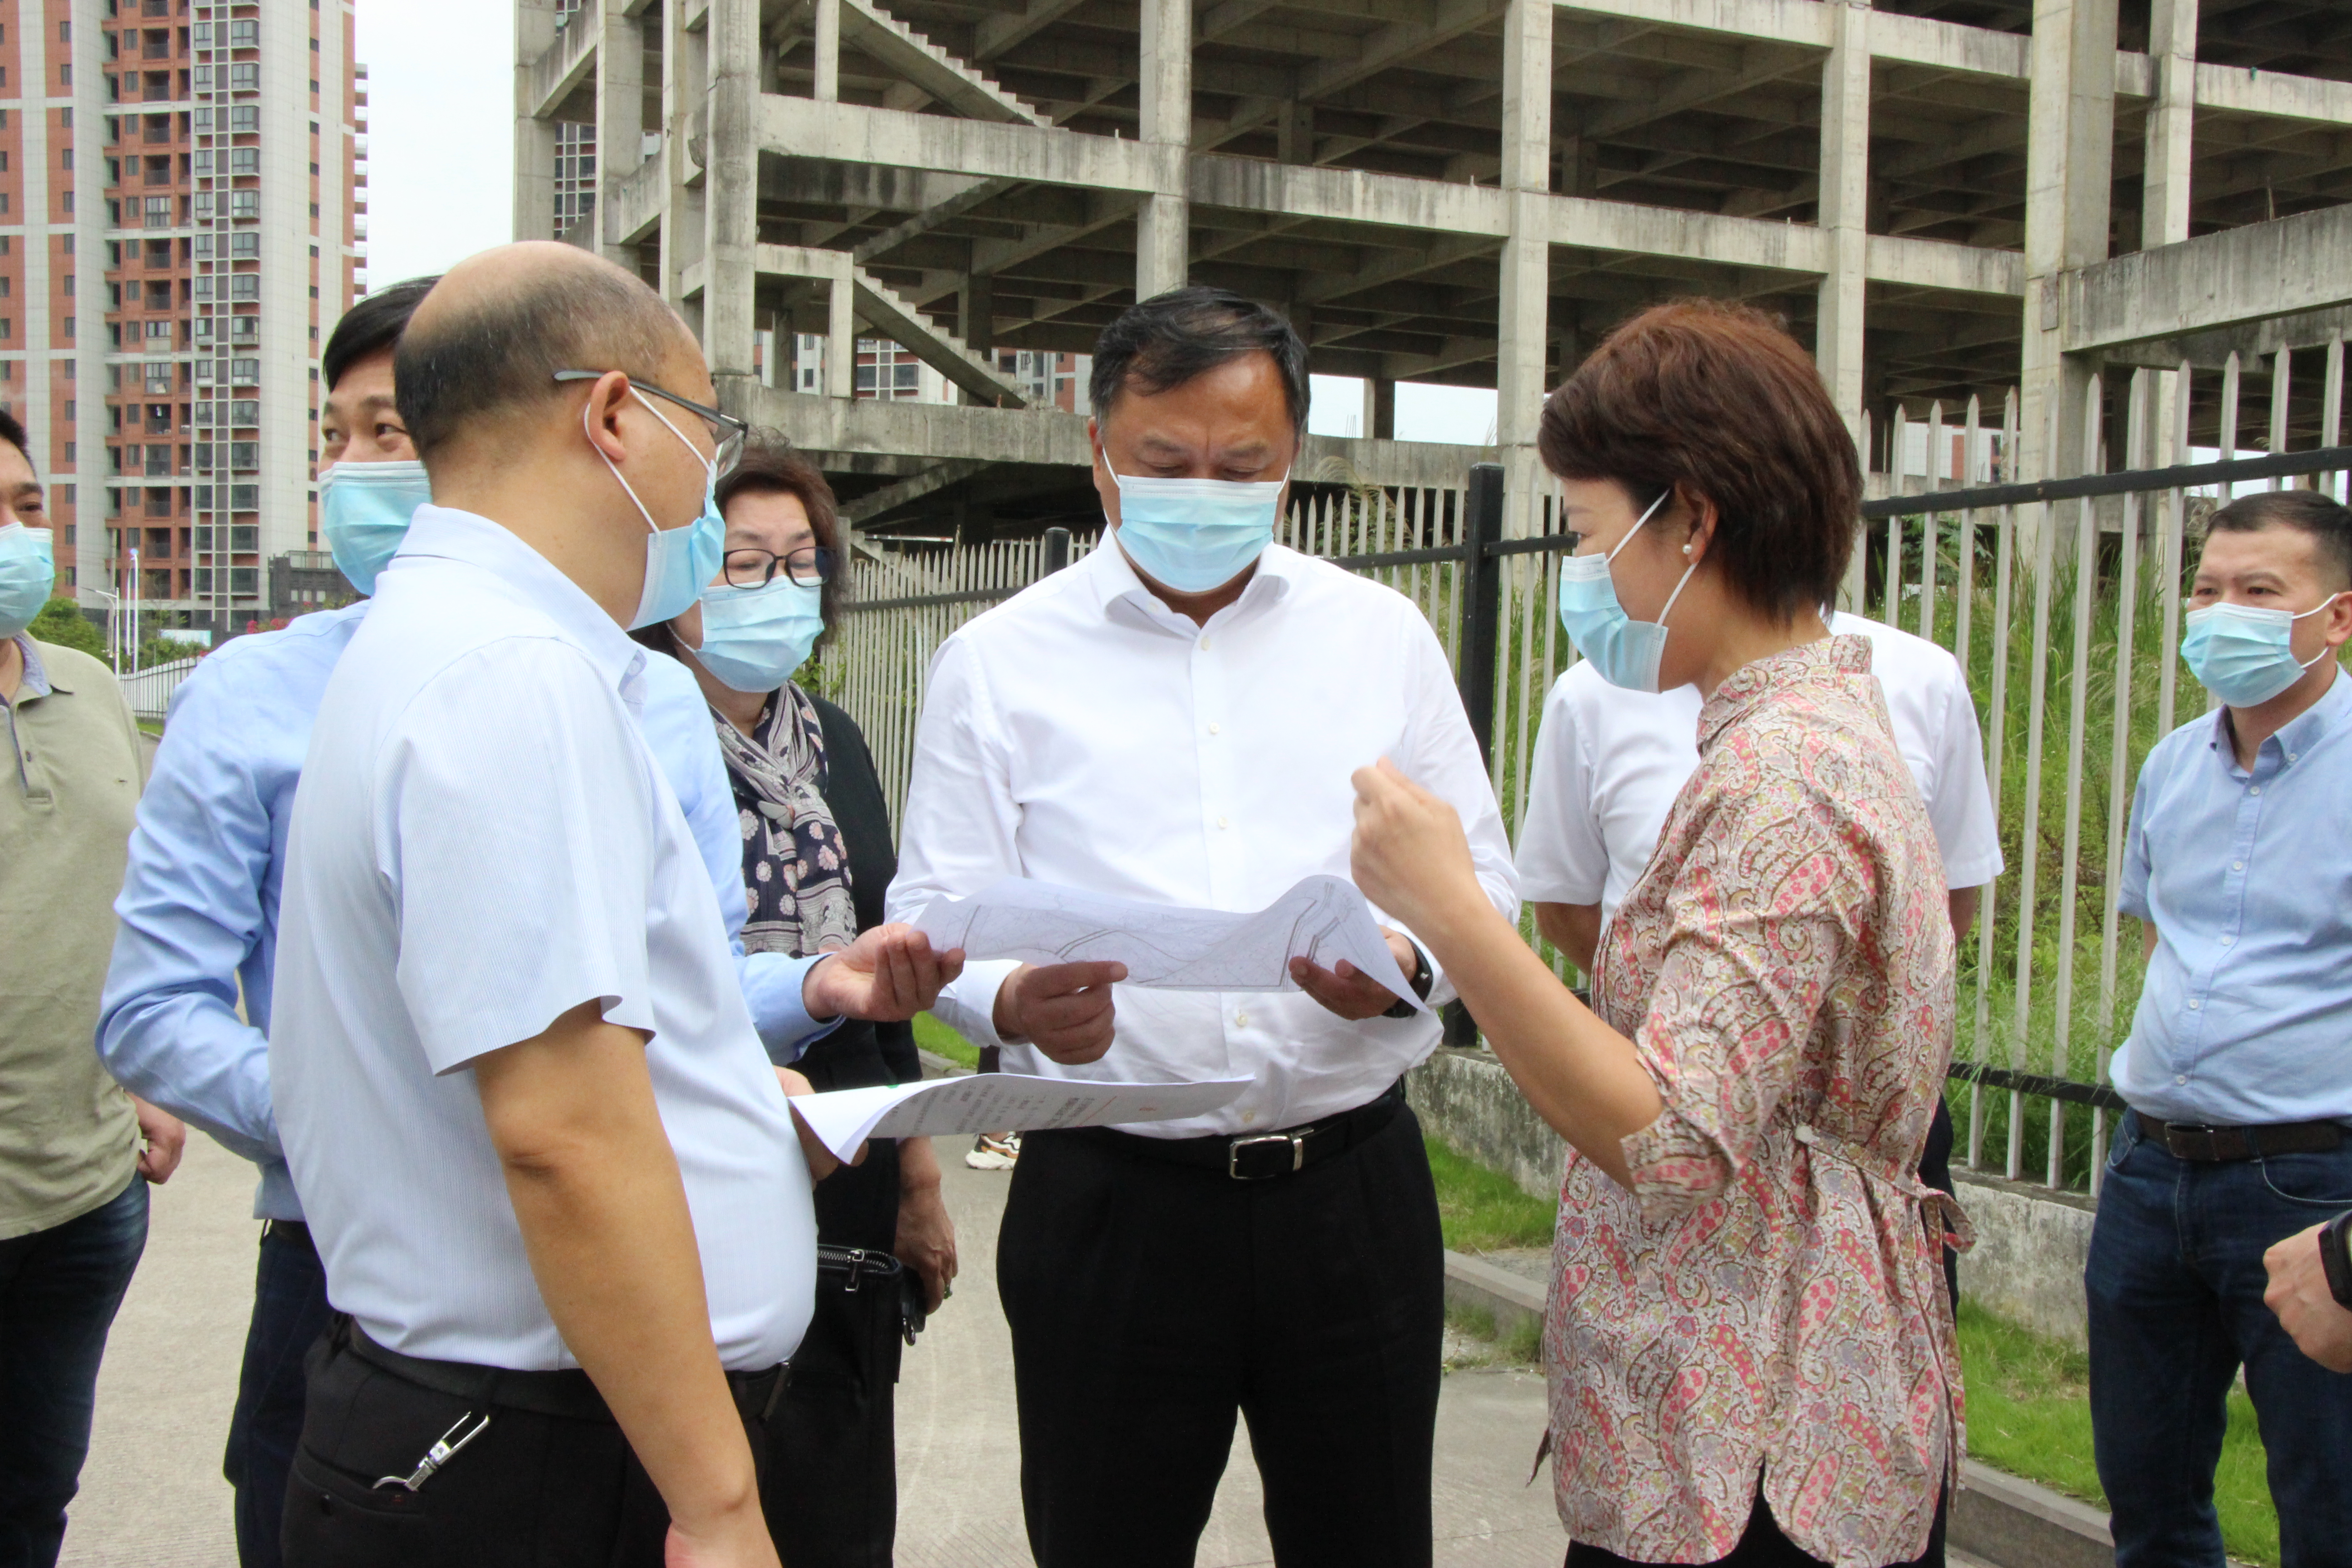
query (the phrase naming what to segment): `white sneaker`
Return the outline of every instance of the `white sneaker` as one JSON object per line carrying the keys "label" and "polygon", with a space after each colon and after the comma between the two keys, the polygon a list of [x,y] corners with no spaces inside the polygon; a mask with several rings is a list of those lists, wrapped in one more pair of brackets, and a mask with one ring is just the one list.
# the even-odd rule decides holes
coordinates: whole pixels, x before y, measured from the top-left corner
{"label": "white sneaker", "polygon": [[983,1135],[977,1138],[973,1147],[965,1156],[965,1163],[971,1168],[984,1170],[1006,1170],[1014,1167],[1020,1152],[1020,1135],[1017,1131],[1005,1134],[1001,1137]]}

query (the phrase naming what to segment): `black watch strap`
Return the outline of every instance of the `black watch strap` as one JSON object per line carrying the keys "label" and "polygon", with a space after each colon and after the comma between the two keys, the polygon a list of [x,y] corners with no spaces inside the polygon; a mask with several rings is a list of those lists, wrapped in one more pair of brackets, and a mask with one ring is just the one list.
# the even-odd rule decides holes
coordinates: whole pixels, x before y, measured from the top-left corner
{"label": "black watch strap", "polygon": [[[1416,961],[1416,969],[1409,982],[1416,996],[1425,1003],[1433,989],[1433,971],[1426,952],[1409,935],[1406,940],[1412,948]],[[1408,1001],[1401,998],[1381,1016],[1391,1019],[1404,1019],[1412,1017],[1418,1010]]]}
{"label": "black watch strap", "polygon": [[2331,1294],[2338,1305],[2352,1311],[2352,1254],[2347,1254],[2347,1236],[2352,1236],[2352,1210],[2348,1210],[2327,1224],[2321,1231],[2319,1239],[2324,1267]]}

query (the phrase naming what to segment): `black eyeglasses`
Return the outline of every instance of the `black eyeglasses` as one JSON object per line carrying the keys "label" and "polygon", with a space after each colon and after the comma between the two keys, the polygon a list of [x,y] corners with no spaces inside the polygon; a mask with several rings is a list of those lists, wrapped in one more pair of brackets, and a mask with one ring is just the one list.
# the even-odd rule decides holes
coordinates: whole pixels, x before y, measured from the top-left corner
{"label": "black eyeglasses", "polygon": [[[731,470],[740,459],[751,427],[747,421],[707,406],[647,383],[631,379],[632,389],[639,394],[662,399],[691,412],[704,419],[716,449],[714,462],[717,474],[723,476]],[[566,383],[597,380],[610,372],[563,369],[553,374],[554,382]]]}
{"label": "black eyeglasses", "polygon": [[832,551],[809,545],[781,555],[764,550],[749,547],[727,550],[723,558],[724,580],[732,587],[748,590],[763,587],[782,571],[793,584],[804,587],[819,586],[833,580],[836,563]]}

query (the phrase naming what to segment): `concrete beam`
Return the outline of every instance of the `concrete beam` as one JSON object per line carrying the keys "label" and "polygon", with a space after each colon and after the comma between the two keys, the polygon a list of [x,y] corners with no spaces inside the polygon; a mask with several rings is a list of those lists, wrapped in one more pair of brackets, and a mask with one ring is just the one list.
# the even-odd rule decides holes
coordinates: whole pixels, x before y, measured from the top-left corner
{"label": "concrete beam", "polygon": [[2352,272],[2342,262],[2352,250],[2352,206],[2338,206],[2225,231],[2117,258],[2069,273],[2062,292],[2062,341],[2067,353],[2100,352],[2153,340],[2179,338],[2352,304]]}
{"label": "concrete beam", "polygon": [[[987,403],[1023,406],[1026,395],[955,335],[935,326],[916,307],[858,265],[849,251],[761,244],[753,248],[753,264],[758,274],[824,280],[830,285],[836,317],[843,297],[854,298],[854,314],[927,363],[955,384]],[[839,336],[838,321],[833,322],[833,335]],[[691,293],[693,278],[688,278],[686,291]]]}
{"label": "concrete beam", "polygon": [[2352,82],[2198,62],[2195,67],[2195,101],[2200,108],[2339,125],[2352,125]]}
{"label": "concrete beam", "polygon": [[520,111],[534,118],[548,118],[591,77],[603,30],[602,5],[583,5],[570,16],[564,26],[553,36],[553,40],[518,71],[521,80]]}
{"label": "concrete beam", "polygon": [[842,505],[839,516],[855,529],[898,507],[907,505],[973,476],[993,465],[981,459],[952,459],[936,464]]}
{"label": "concrete beam", "polygon": [[929,99],[940,101],[963,118],[1044,126],[1051,121],[984,75],[949,54],[887,13],[861,0],[839,0],[843,39]]}
{"label": "concrete beam", "polygon": [[999,124],[767,93],[761,107],[759,150],[777,155],[1143,193],[1183,191],[1183,146],[1153,144],[1023,124]]}

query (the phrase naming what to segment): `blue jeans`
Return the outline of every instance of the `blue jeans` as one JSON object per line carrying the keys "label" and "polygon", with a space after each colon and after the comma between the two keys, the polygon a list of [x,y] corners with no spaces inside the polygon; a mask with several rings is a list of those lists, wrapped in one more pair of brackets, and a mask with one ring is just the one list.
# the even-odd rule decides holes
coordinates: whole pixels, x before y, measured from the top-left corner
{"label": "blue jeans", "polygon": [[2226,1424],[2225,1401],[2240,1364],[2259,1419],[2285,1568],[2352,1563],[2352,1375],[2329,1373],[2302,1353],[2264,1303],[2264,1251],[2274,1243],[2352,1206],[2352,1142],[2336,1151],[2221,1163],[2183,1162],[2143,1136],[2137,1115],[2127,1113],[2118,1131],[2103,1186],[2086,1268],[2092,1411],[2097,1468],[2112,1509],[2117,1568],[2223,1568],[2224,1552],[2210,1493]]}
{"label": "blue jeans", "polygon": [[254,1305],[243,1356],[238,1392],[224,1461],[224,1475],[235,1489],[234,1515],[241,1568],[277,1568],[281,1562],[280,1535],[290,1470],[305,1415],[305,1355],[331,1322],[323,1268],[305,1225],[272,1222],[261,1236]]}
{"label": "blue jeans", "polygon": [[47,1230],[0,1241],[0,1568],[50,1568],[58,1560],[66,1525],[66,1508],[75,1494],[90,1437],[99,1369],[110,1328],[144,1247],[150,1198],[145,1182],[134,1176],[122,1193],[92,1211]]}

